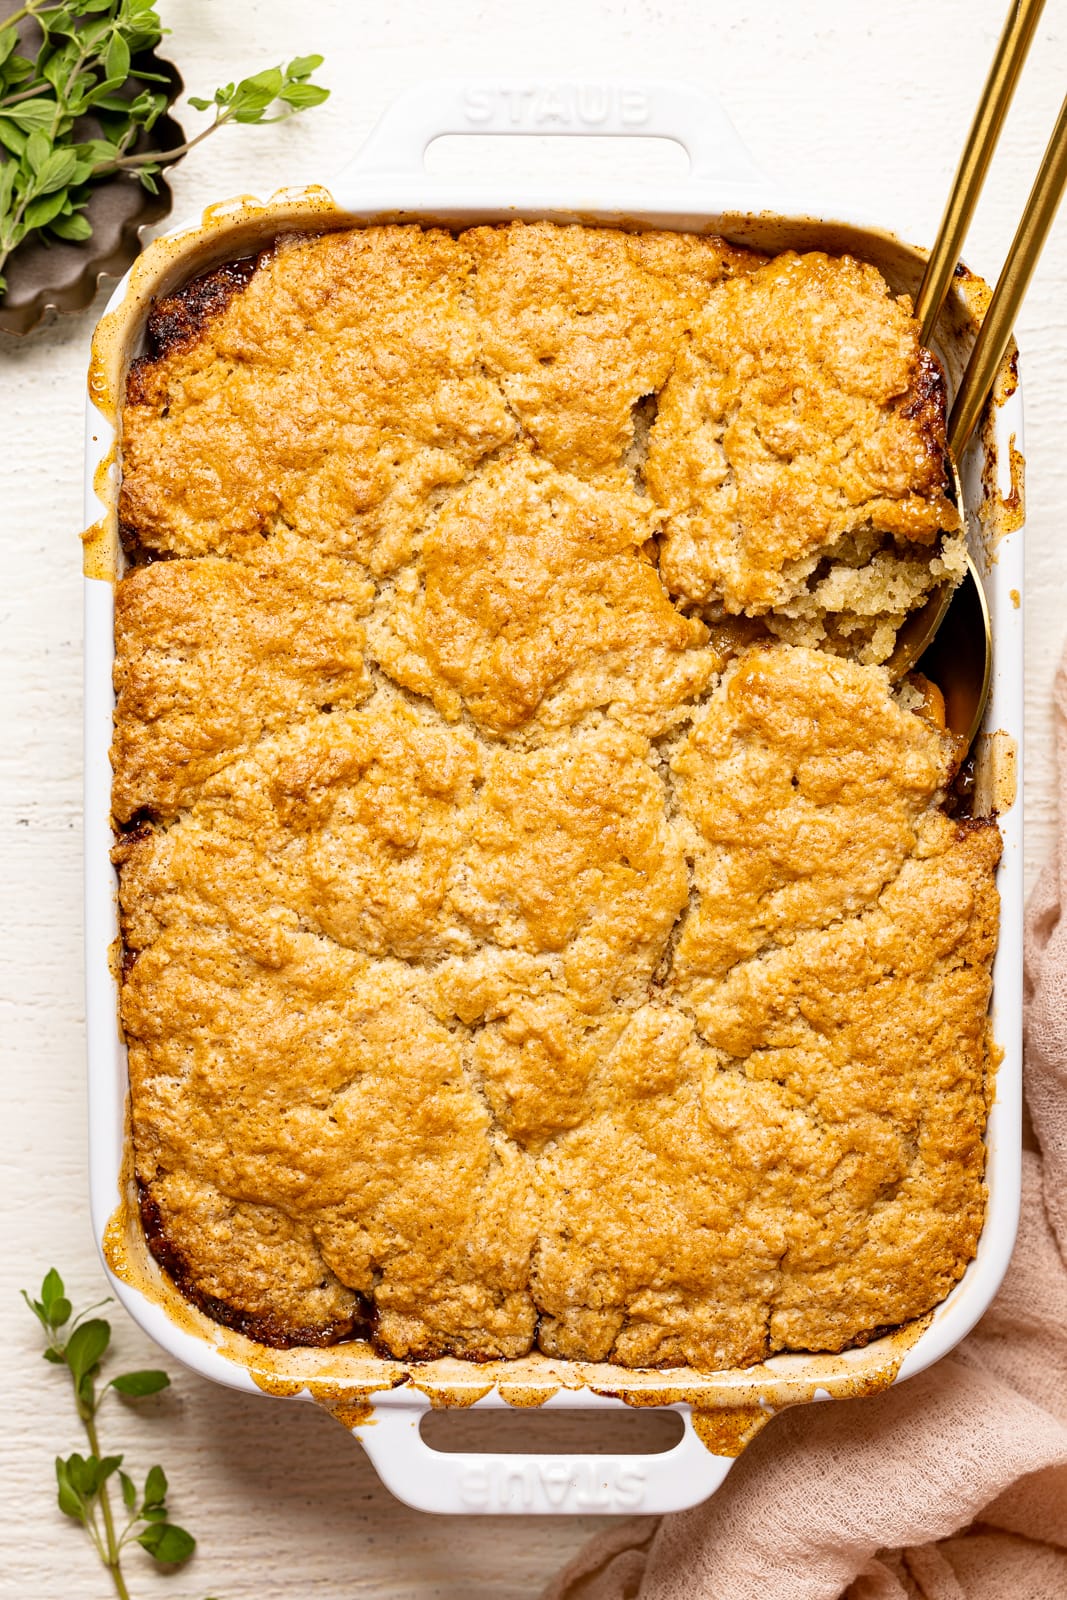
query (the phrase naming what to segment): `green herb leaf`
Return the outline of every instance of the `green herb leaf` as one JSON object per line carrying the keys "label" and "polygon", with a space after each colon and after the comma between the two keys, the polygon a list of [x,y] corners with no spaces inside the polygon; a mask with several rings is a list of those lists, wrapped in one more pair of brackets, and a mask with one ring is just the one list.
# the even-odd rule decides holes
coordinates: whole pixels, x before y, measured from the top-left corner
{"label": "green herb leaf", "polygon": [[117,143],[109,140],[99,138],[90,140],[78,147],[92,163],[94,168],[103,165],[112,164],[122,153]]}
{"label": "green herb leaf", "polygon": [[75,167],[73,175],[70,181],[72,185],[80,185],[88,181],[92,176],[95,169],[95,164],[91,157],[85,153],[84,147],[76,146],[72,149],[75,156]]}
{"label": "green herb leaf", "polygon": [[166,1476],[161,1466],[157,1465],[151,1468],[146,1479],[143,1501],[144,1507],[158,1506],[164,1503],[167,1490],[167,1481]]}
{"label": "green herb leaf", "polygon": [[280,66],[263,70],[240,81],[237,90],[238,96],[254,95],[259,96],[268,95],[272,98],[276,97],[284,82],[283,72]]}
{"label": "green herb leaf", "polygon": [[76,1493],[84,1499],[92,1498],[96,1493],[103,1478],[100,1460],[94,1455],[84,1457],[74,1452],[65,1463],[69,1482]]}
{"label": "green herb leaf", "polygon": [[[53,1330],[59,1330],[69,1321],[72,1309],[70,1300],[66,1297],[64,1283],[58,1272],[53,1267],[46,1275],[42,1283],[41,1292],[41,1305],[48,1324]],[[0,209],[3,209],[4,195],[2,184],[0,182]]]}
{"label": "green herb leaf", "polygon": [[58,1491],[57,1496],[59,1508],[64,1515],[84,1523],[86,1519],[86,1509],[80,1496],[71,1484],[67,1463],[63,1458],[56,1456],[55,1467]]}
{"label": "green herb leaf", "polygon": [[19,159],[24,154],[28,136],[7,117],[0,117],[0,143]]}
{"label": "green herb leaf", "polygon": [[92,228],[87,218],[78,212],[67,216],[61,215],[53,220],[50,226],[51,231],[61,239],[68,242],[81,242],[92,236]]}
{"label": "green herb leaf", "polygon": [[116,32],[112,37],[105,56],[105,72],[109,79],[126,79],[130,70],[130,50],[126,40],[120,32]]}
{"label": "green herb leaf", "polygon": [[[34,98],[20,102],[5,109],[5,116],[27,132],[37,130],[43,133],[43,129],[50,126],[55,115],[55,103],[52,99]],[[46,138],[46,152],[48,143]]]}
{"label": "green herb leaf", "polygon": [[84,1377],[91,1377],[108,1346],[110,1339],[110,1326],[104,1319],[93,1318],[83,1323],[72,1333],[66,1347],[65,1359],[79,1388]]}
{"label": "green herb leaf", "polygon": [[72,1309],[71,1302],[66,1297],[59,1297],[48,1310],[48,1318],[53,1330],[58,1331],[69,1321]]}
{"label": "green herb leaf", "polygon": [[[14,161],[0,161],[0,215],[9,209],[17,169]],[[43,1326],[51,1326],[50,1321],[46,1315],[44,1306],[30,1300],[23,1290],[22,1297]],[[64,1305],[68,1307],[67,1315],[69,1318],[69,1302],[63,1301]]]}
{"label": "green herb leaf", "polygon": [[110,1386],[119,1393],[131,1397],[142,1397],[157,1393],[169,1386],[170,1378],[165,1372],[157,1370],[142,1370],[117,1376],[111,1380]]}
{"label": "green herb leaf", "polygon": [[118,1475],[124,1504],[129,1511],[133,1512],[137,1504],[136,1488],[132,1479],[127,1473],[120,1471]]}
{"label": "green herb leaf", "polygon": [[163,1522],[150,1525],[137,1536],[137,1541],[157,1562],[174,1565],[184,1562],[191,1556],[197,1542],[187,1531],[173,1524]]}
{"label": "green herb leaf", "polygon": [[64,190],[60,192],[35,198],[27,203],[22,220],[28,230],[42,228],[51,223],[61,212],[66,198]]}
{"label": "green herb leaf", "polygon": [[322,104],[329,96],[329,91],[321,86],[302,82],[288,84],[281,92],[280,99],[297,111],[307,109]]}
{"label": "green herb leaf", "polygon": [[118,92],[114,80],[110,80],[98,86],[88,97],[87,104],[92,106],[95,111],[120,113],[124,118],[134,114],[134,103]]}
{"label": "green herb leaf", "polygon": [[[21,1297],[47,1332],[51,1330],[43,1303],[31,1299],[26,1290],[21,1290]],[[16,168],[14,163],[6,163],[5,167],[10,170],[13,179]]]}
{"label": "green herb leaf", "polygon": [[51,1268],[46,1274],[42,1282],[41,1291],[41,1302],[50,1319],[52,1310],[58,1301],[65,1298],[65,1287],[62,1279],[55,1268]]}
{"label": "green herb leaf", "polygon": [[38,129],[34,129],[30,134],[26,144],[25,157],[26,162],[32,174],[36,177],[41,171],[51,152],[51,145],[45,134]]}
{"label": "green herb leaf", "polygon": [[20,55],[12,55],[7,60],[4,71],[4,75],[8,84],[12,86],[18,85],[24,87],[27,79],[32,78],[35,74],[34,62],[27,58]]}
{"label": "green herb leaf", "polygon": [[35,190],[40,194],[47,194],[66,187],[71,181],[77,169],[77,157],[72,149],[53,149],[46,158],[36,176]]}
{"label": "green herb leaf", "polygon": [[288,79],[295,80],[304,79],[323,64],[324,58],[320,55],[315,54],[306,56],[294,58],[285,70],[285,74]]}
{"label": "green herb leaf", "polygon": [[[111,31],[111,19],[105,18],[79,30],[67,27],[63,30],[79,38],[82,50],[94,50],[99,48],[110,35]],[[56,31],[55,22],[51,24],[52,31]]]}
{"label": "green herb leaf", "polygon": [[72,41],[67,45],[57,50],[49,58],[41,57],[38,63],[38,68],[42,77],[60,93],[76,72],[77,45]]}
{"label": "green herb leaf", "polygon": [[233,96],[231,107],[233,118],[239,122],[254,122],[260,120],[264,112],[280,94],[284,85],[284,77],[280,68],[271,68],[240,81]]}

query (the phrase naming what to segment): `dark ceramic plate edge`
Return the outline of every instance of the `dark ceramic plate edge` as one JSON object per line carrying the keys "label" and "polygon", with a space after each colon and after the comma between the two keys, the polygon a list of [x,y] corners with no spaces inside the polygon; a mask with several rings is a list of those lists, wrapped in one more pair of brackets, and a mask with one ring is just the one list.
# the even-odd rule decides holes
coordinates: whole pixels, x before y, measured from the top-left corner
{"label": "dark ceramic plate edge", "polygon": [[[154,196],[137,183],[136,190],[141,202],[133,213],[105,225],[92,215],[95,198],[89,201],[88,215],[94,224],[94,236],[83,245],[54,247],[84,252],[84,264],[73,282],[57,286],[42,272],[39,286],[22,300],[0,299],[0,333],[21,339],[54,319],[54,315],[79,313],[91,304],[104,277],[120,279],[141,252],[143,231],[169,214],[173,195],[163,173],[157,177],[158,191]],[[130,70],[134,76],[138,70],[158,73],[165,77],[168,106],[172,107],[185,86],[176,66],[149,50],[135,57]],[[166,111],[157,121],[150,137],[154,146],[169,150],[184,142],[185,135],[179,123]],[[135,180],[119,176],[101,189],[120,184],[126,189],[134,189]],[[37,255],[46,259],[51,252],[38,249]]]}

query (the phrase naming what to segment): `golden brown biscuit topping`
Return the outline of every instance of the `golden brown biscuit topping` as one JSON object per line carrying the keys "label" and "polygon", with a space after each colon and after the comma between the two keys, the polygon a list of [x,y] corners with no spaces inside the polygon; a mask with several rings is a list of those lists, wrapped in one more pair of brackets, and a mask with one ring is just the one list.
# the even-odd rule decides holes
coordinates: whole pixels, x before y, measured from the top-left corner
{"label": "golden brown biscuit topping", "polygon": [[450,721],[466,709],[480,727],[492,733],[568,725],[587,710],[612,708],[652,733],[665,731],[678,705],[700,691],[722,660],[717,652],[701,652],[708,629],[674,607],[645,548],[657,528],[647,506],[628,492],[609,493],[553,468],[537,455],[523,450],[494,462],[448,502],[424,537],[420,556],[383,597],[372,625],[374,650],[382,668],[403,686],[429,698]]}
{"label": "golden brown biscuit topping", "polygon": [[[255,266],[158,308],[156,350],[132,372],[124,420],[123,514],[130,551],[172,557],[133,568],[117,587],[115,793],[135,1154],[151,1245],[187,1294],[219,1318],[270,1343],[326,1342],[363,1332],[396,1357],[552,1355],[642,1365],[740,1366],[784,1348],[838,1349],[931,1308],[965,1269],[980,1229],[997,828],[953,823],[940,809],[957,754],[919,689],[894,690],[876,659],[954,549],[943,475],[944,412],[909,314],[868,266],[821,256],[764,258],[697,236],[517,224],[458,234],[396,226],[282,241]],[[744,610],[767,615],[742,629],[721,620]]]}
{"label": "golden brown biscuit topping", "polygon": [[858,541],[867,559],[887,538],[899,545],[934,546],[942,532],[958,528],[958,516],[946,498],[948,483],[943,431],[943,383],[932,357],[921,349],[908,303],[892,299],[876,268],[844,258],[787,253],[710,294],[661,395],[645,473],[651,494],[668,512],[661,564],[669,590],[694,602],[719,601],[727,613],[762,614],[795,598],[821,560],[832,559],[845,541]]}

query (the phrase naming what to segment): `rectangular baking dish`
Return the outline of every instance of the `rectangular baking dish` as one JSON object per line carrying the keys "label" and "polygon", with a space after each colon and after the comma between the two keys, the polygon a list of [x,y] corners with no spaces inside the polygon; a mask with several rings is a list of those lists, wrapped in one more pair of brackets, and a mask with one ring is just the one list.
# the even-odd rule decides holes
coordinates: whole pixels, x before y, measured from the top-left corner
{"label": "rectangular baking dish", "polygon": [[[418,221],[457,227],[519,218],[712,232],[760,249],[815,248],[855,253],[878,266],[895,291],[915,293],[923,257],[882,228],[804,208],[758,171],[713,99],[680,85],[437,82],[408,91],[390,108],[333,188],[280,192],[265,203],[243,196],[156,240],[120,284],[95,334],[90,371],[86,465],[85,601],[85,794],[87,1006],[92,1222],[115,1292],[135,1320],[168,1353],[201,1375],[238,1388],[316,1399],[354,1431],[391,1492],[417,1508],[440,1512],[669,1512],[697,1503],[715,1490],[739,1452],[777,1409],[869,1393],[920,1372],[958,1343],[988,1306],[1005,1271],[1014,1239],[1020,1184],[1022,948],[1022,815],[1016,780],[1022,752],[1022,407],[1013,361],[1006,363],[981,431],[961,465],[971,548],[983,577],[995,638],[992,695],[977,749],[977,811],[997,810],[1004,839],[1000,944],[994,971],[993,1028],[1003,1054],[987,1133],[988,1214],[976,1256],[947,1300],[918,1322],[841,1355],[781,1354],[752,1369],[644,1371],[531,1357],[482,1365],[453,1359],[413,1364],[382,1358],[362,1343],[282,1352],[267,1350],[203,1317],[163,1278],[144,1245],[132,1192],[125,1053],[118,1022],[116,882],[109,859],[114,581],[122,569],[117,526],[121,399],[127,365],[139,351],[151,299],[229,257],[249,254],[278,233],[387,221]],[[680,1443],[663,1453],[638,1455],[526,1455],[437,1452],[420,1435],[420,1422],[430,1406],[672,1407],[685,1423]],[[476,133],[647,136],[673,139],[689,153],[689,178],[671,183],[523,180],[456,180],[431,176],[424,165],[427,147],[437,136]],[[979,279],[960,273],[944,315],[941,352],[952,387],[958,380],[989,292]]]}

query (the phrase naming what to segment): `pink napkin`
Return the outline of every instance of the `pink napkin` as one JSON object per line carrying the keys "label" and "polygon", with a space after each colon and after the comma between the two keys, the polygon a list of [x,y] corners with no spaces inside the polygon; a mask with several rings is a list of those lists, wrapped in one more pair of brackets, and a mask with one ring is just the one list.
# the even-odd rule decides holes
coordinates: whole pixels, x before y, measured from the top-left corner
{"label": "pink napkin", "polygon": [[1024,1159],[1022,1217],[1014,1258],[995,1302],[972,1334],[938,1366],[875,1398],[796,1409],[778,1416],[745,1451],[721,1488],[706,1504],[675,1516],[629,1522],[593,1540],[547,1589],[542,1600],[879,1600],[1067,1600],[1067,914],[1067,657],[1056,679],[1061,835],[1056,858],[1044,871],[1029,904],[1026,937],[1027,992],[1025,1082],[1031,1122]]}

